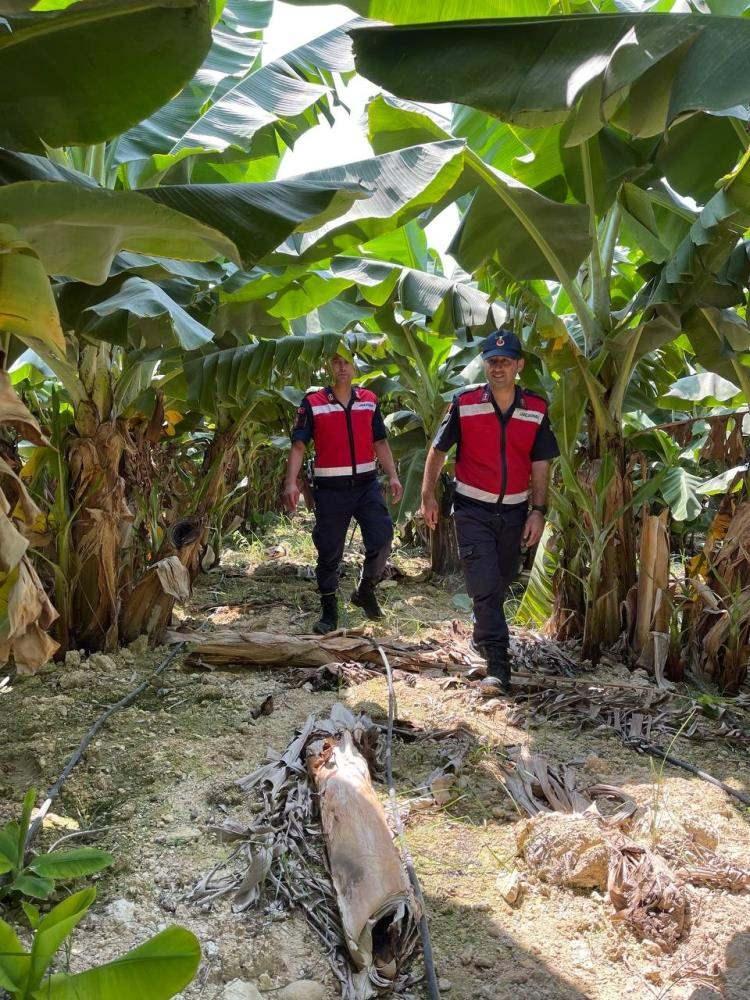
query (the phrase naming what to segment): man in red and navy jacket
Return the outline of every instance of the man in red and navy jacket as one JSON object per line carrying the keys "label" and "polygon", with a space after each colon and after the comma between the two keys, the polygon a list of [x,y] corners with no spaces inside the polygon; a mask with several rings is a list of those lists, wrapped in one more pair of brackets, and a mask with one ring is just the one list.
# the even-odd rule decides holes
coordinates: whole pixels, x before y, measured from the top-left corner
{"label": "man in red and navy jacket", "polygon": [[333,385],[307,393],[298,411],[287,468],[284,492],[285,501],[290,511],[296,509],[300,493],[297,482],[307,444],[312,438],[315,450],[314,473],[315,521],[313,538],[318,554],[316,576],[321,598],[322,614],[313,631],[322,635],[338,627],[337,586],[346,537],[352,517],[359,523],[365,548],[365,559],[360,581],[350,600],[372,619],[383,617],[373,590],[382,575],[391,550],[393,524],[377,480],[376,459],[388,475],[392,499],[397,502],[403,493],[391,451],[386,439],[386,430],[376,395],[368,389],[351,385],[356,369],[351,361],[338,354],[331,361]]}
{"label": "man in red and navy jacket", "polygon": [[435,487],[449,449],[456,444],[454,518],[467,591],[474,604],[474,643],[487,661],[488,683],[500,683],[505,691],[510,689],[509,633],[503,608],[506,589],[515,578],[519,569],[521,544],[529,548],[539,542],[545,523],[550,461],[559,454],[543,397],[517,386],[516,379],[524,367],[520,339],[510,330],[492,332],[481,345],[487,384],[456,394],[429,451],[422,486],[422,511],[429,528],[436,527],[438,514]]}

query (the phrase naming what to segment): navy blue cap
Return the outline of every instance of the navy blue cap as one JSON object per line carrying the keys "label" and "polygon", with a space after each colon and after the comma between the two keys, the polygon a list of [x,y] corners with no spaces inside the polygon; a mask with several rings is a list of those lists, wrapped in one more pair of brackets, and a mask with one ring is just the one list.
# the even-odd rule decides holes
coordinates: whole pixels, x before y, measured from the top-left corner
{"label": "navy blue cap", "polygon": [[482,343],[482,359],[486,360],[493,357],[507,357],[518,361],[522,356],[522,344],[516,334],[509,330],[500,329],[491,333]]}

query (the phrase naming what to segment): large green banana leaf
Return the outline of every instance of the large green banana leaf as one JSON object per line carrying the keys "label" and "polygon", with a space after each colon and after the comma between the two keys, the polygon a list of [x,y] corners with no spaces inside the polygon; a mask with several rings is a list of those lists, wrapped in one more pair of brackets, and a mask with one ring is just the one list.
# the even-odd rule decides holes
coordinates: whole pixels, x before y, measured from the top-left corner
{"label": "large green banana leaf", "polygon": [[520,602],[512,619],[516,625],[529,627],[542,628],[552,615],[554,603],[553,577],[560,558],[554,548],[548,545],[552,531],[552,526],[548,522],[535,552],[534,562]]}
{"label": "large green banana leaf", "polygon": [[743,234],[750,225],[750,153],[748,153],[711,199],[707,203],[674,252],[664,264],[651,292],[649,303],[676,302],[683,308],[702,302],[708,290],[731,256]]}
{"label": "large green banana leaf", "polygon": [[273,8],[273,0],[229,0],[221,6],[218,23],[214,24],[212,35],[212,44],[207,56],[194,79],[197,86],[213,88],[206,94],[213,99],[233,86],[235,81],[241,79],[259,56],[262,48],[262,32],[269,24]]}
{"label": "large green banana leaf", "polygon": [[118,292],[110,297],[89,307],[97,316],[109,316],[121,310],[141,318],[155,318],[167,315],[173,331],[181,347],[186,350],[194,350],[213,339],[212,331],[203,325],[172,298],[165,290],[155,283],[139,277],[130,277],[124,281]]}
{"label": "large green banana leaf", "polygon": [[162,205],[156,205],[141,194],[80,187],[74,183],[29,181],[0,186],[0,240],[10,248],[30,248],[42,262],[48,274],[65,276],[94,284],[105,282],[115,253],[123,249],[181,259],[207,261],[222,256],[237,260],[238,256],[234,243],[218,230]]}
{"label": "large green banana leaf", "polygon": [[451,332],[457,327],[478,328],[489,322],[495,326],[499,325],[504,317],[504,312],[499,305],[493,305],[488,295],[466,282],[411,268],[402,268],[389,262],[341,256],[333,259],[330,270],[336,275],[345,276],[359,286],[364,298],[376,305],[383,305],[393,289],[393,284],[397,280],[396,295],[402,309],[432,317],[442,308],[447,309]]}
{"label": "large green banana leaf", "polygon": [[117,164],[149,156],[154,153],[168,153],[181,134],[186,132],[201,115],[207,103],[216,100],[245,76],[257,60],[261,49],[261,30],[268,24],[272,4],[264,1],[232,0],[223,9],[220,22],[213,27],[211,49],[195,75],[179,94],[149,117],[118,137],[112,155],[112,162]]}
{"label": "large green banana leaf", "polygon": [[[506,17],[528,17],[545,14],[555,5],[554,0],[347,0],[346,6],[364,17],[399,24],[412,24],[497,17],[499,13]],[[297,6],[318,6],[321,0],[287,0]],[[338,3],[340,0],[322,0],[323,3]]]}
{"label": "large green banana leaf", "polygon": [[676,521],[690,521],[699,516],[702,508],[701,497],[698,491],[703,483],[702,479],[681,466],[675,466],[667,471],[662,481],[660,491],[664,500],[670,508],[672,518]]}
{"label": "large green banana leaf", "polygon": [[34,254],[19,252],[2,252],[2,236],[0,233],[0,331],[14,335],[25,343],[37,340],[64,356],[65,344],[54,296],[44,265]]}
{"label": "large green banana leaf", "polygon": [[[243,157],[264,158],[273,150],[280,154],[279,140],[290,147],[299,135],[317,123],[320,110],[327,106],[331,92],[330,73],[352,72],[351,41],[344,26],[311,41],[247,75],[230,88],[216,90],[210,102],[194,81],[179,97],[121,138],[115,151],[115,162],[121,163],[153,156],[152,174],[156,178],[189,157],[199,157],[204,172],[203,160],[233,162],[241,151]],[[129,169],[129,176],[142,186],[146,168],[142,165]]]}
{"label": "large green banana leaf", "polygon": [[452,139],[439,142],[429,142],[339,167],[330,168],[303,175],[286,183],[302,182],[322,185],[356,183],[370,196],[355,202],[345,214],[330,220],[310,231],[298,230],[281,249],[283,253],[303,257],[308,260],[319,260],[343,252],[349,252],[376,237],[399,227],[420,214],[453,190],[463,171],[463,143]]}
{"label": "large green banana leaf", "polygon": [[34,151],[65,145],[97,143],[115,136],[146,117],[181,89],[201,64],[211,44],[211,10],[208,0],[87,0],[68,10],[10,17],[10,30],[0,34],[0,145]]}
{"label": "large green banana leaf", "polygon": [[[405,150],[280,181],[255,184],[169,185],[137,192],[77,191],[73,184],[38,184],[45,202],[20,204],[12,193],[30,195],[33,189],[17,183],[0,188],[0,222],[11,222],[11,213],[5,214],[2,204],[19,203],[20,218],[35,219],[34,242],[28,241],[41,258],[55,247],[54,263],[78,261],[75,271],[58,266],[49,272],[87,280],[104,281],[113,255],[108,251],[124,249],[165,257],[210,260],[222,254],[252,266],[294,234],[284,253],[288,264],[290,251],[316,260],[331,256],[338,248],[351,249],[414,218],[452,187],[462,168],[462,143],[450,141]],[[86,224],[96,233],[98,222],[111,239],[109,223],[122,218],[117,212],[131,201],[133,209],[140,208],[142,219],[144,198],[191,218],[182,220],[187,232],[213,234],[218,240],[214,253],[189,251],[180,243],[174,251],[168,240],[145,243],[134,233],[116,247],[110,238],[106,257],[97,257],[95,250],[81,240],[76,246],[58,239],[60,225],[83,226],[84,222],[69,217],[73,204],[90,209]],[[6,150],[0,161],[0,180],[6,170],[16,177],[27,171],[29,176],[54,176],[54,169],[35,156],[19,156]],[[54,240],[43,224],[45,208],[54,204],[57,215],[50,213],[48,220],[56,225]],[[156,211],[150,221],[155,228],[164,215]],[[81,263],[88,260],[87,277],[81,277]],[[95,205],[100,206],[105,214],[97,219]]]}
{"label": "large green banana leaf", "polygon": [[358,164],[300,176],[289,180],[252,184],[225,184],[171,185],[142,190],[141,195],[210,226],[214,226],[233,241],[245,266],[252,266],[296,232],[304,232],[330,220],[347,219],[359,200],[370,200],[373,195],[359,177],[368,177],[367,169],[357,170]]}
{"label": "large green banana leaf", "polygon": [[[106,227],[117,224],[128,225],[127,205],[140,210],[136,218],[147,220],[151,212],[154,231],[149,233],[149,249],[132,234],[116,248],[167,257],[207,261],[220,255],[252,265],[278,246],[296,230],[311,230],[341,215],[346,219],[353,202],[371,197],[370,177],[382,160],[393,185],[401,177],[404,189],[389,192],[394,213],[415,193],[415,184],[404,169],[399,173],[398,164],[407,159],[400,153],[281,181],[253,184],[168,185],[136,192],[93,189],[89,178],[31,154],[18,154],[0,150],[0,183],[9,178],[65,178],[66,184],[39,184],[51,211],[47,221],[58,227],[66,221],[72,226]],[[191,255],[178,245],[179,252],[170,250],[170,242],[150,241],[158,232],[158,221],[168,217],[174,222],[181,217],[186,231],[216,237],[216,251]],[[75,246],[57,239],[57,227],[54,243],[58,257],[89,261],[100,281],[104,281],[113,257],[96,258],[96,250],[80,239]],[[50,244],[52,232],[46,230],[43,205],[19,204],[20,218],[33,217],[37,243]],[[19,183],[0,188],[0,222],[12,222],[10,207],[7,216],[3,211],[3,198],[14,205],[19,200],[8,193],[18,188],[18,195],[31,193],[32,189]],[[91,281],[77,270],[56,269],[49,272]],[[72,216],[74,205],[89,212],[85,221]],[[78,180],[89,188],[75,193]],[[146,198],[160,205],[160,209],[149,208]],[[163,209],[171,210],[165,218]]]}
{"label": "large green banana leaf", "polygon": [[244,281],[240,280],[240,272],[234,274],[223,284],[220,296],[222,303],[256,302],[265,299],[268,315],[289,320],[311,313],[355,286],[362,299],[371,306],[382,307],[391,299],[403,310],[439,319],[442,325],[431,328],[453,333],[459,327],[481,328],[488,323],[495,329],[505,316],[501,307],[492,304],[488,295],[467,282],[389,262],[356,257],[339,256],[332,259],[329,269],[312,269],[304,265],[293,265],[287,268],[258,268],[244,274]]}
{"label": "large green banana leaf", "polygon": [[[474,199],[463,217],[461,227],[449,250],[469,273],[490,257],[495,257],[515,279],[540,278],[562,280],[573,277],[591,249],[588,206],[554,202],[487,164],[470,148],[464,153],[464,170],[449,198],[477,188]],[[369,106],[369,136],[375,150],[400,148],[403,143],[447,138],[442,124],[423,109],[380,95]]]}
{"label": "large green banana leaf", "polygon": [[354,349],[366,343],[366,334],[325,333],[317,335],[282,337],[276,340],[267,340],[216,351],[186,359],[177,376],[169,381],[170,391],[178,397],[183,393],[186,400],[205,413],[215,413],[219,406],[242,407],[251,388],[268,384],[273,374],[291,373],[298,364],[315,367],[322,365],[343,343]]}
{"label": "large green banana leaf", "polygon": [[357,69],[363,75],[399,97],[436,103],[451,102],[473,106],[508,122],[527,127],[548,127],[568,121],[568,145],[575,145],[595,134],[609,120],[633,136],[656,136],[677,118],[696,111],[724,113],[750,100],[750,20],[697,14],[619,14],[505,19],[404,27],[365,26],[352,31]]}
{"label": "large green banana leaf", "polygon": [[43,156],[18,152],[0,148],[0,184],[4,185],[22,181],[66,181],[86,187],[99,188],[97,181],[89,175],[61,165]]}
{"label": "large green banana leaf", "polygon": [[673,383],[659,401],[662,407],[668,409],[690,409],[695,406],[708,407],[729,407],[733,409],[742,403],[739,388],[732,382],[712,372],[700,372],[695,374],[681,377]]}
{"label": "large green banana leaf", "polygon": [[698,361],[706,369],[728,380],[737,382],[750,400],[750,369],[747,364],[750,360],[750,329],[741,317],[729,310],[721,310],[711,307],[692,309],[686,316],[684,327]]}

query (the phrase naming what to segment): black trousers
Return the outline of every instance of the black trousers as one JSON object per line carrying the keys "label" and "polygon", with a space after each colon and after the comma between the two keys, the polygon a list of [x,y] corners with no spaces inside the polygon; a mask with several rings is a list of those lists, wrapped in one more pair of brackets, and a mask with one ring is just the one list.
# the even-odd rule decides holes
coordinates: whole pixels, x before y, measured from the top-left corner
{"label": "black trousers", "polygon": [[468,595],[472,598],[474,614],[473,637],[475,644],[498,643],[505,645],[509,644],[509,632],[504,613],[503,604],[508,586],[514,581],[519,572],[521,538],[528,511],[527,504],[511,507],[496,504],[491,508],[456,500],[454,515],[460,556]]}
{"label": "black trousers", "polygon": [[375,584],[381,578],[390,553],[393,536],[393,523],[377,480],[373,480],[343,488],[330,488],[318,487],[314,488],[315,508],[315,525],[312,538],[318,553],[316,572],[318,587],[321,593],[331,593],[337,591],[339,570],[346,542],[346,535],[353,517],[360,526],[365,549],[365,559],[361,580]]}

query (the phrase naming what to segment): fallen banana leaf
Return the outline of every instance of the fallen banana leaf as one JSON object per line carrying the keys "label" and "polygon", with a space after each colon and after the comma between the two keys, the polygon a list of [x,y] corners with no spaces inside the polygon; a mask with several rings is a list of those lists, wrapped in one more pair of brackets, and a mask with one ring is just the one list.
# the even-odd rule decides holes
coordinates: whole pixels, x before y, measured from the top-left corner
{"label": "fallen banana leaf", "polygon": [[[615,786],[596,784],[578,788],[576,770],[571,766],[553,763],[543,754],[529,752],[526,747],[509,747],[507,751],[511,764],[504,777],[504,784],[514,802],[531,817],[543,812],[558,812],[570,814],[587,814],[603,821],[610,826],[617,826],[635,814],[637,806],[635,800]],[[600,807],[599,800],[619,802],[619,807],[614,811]]]}

